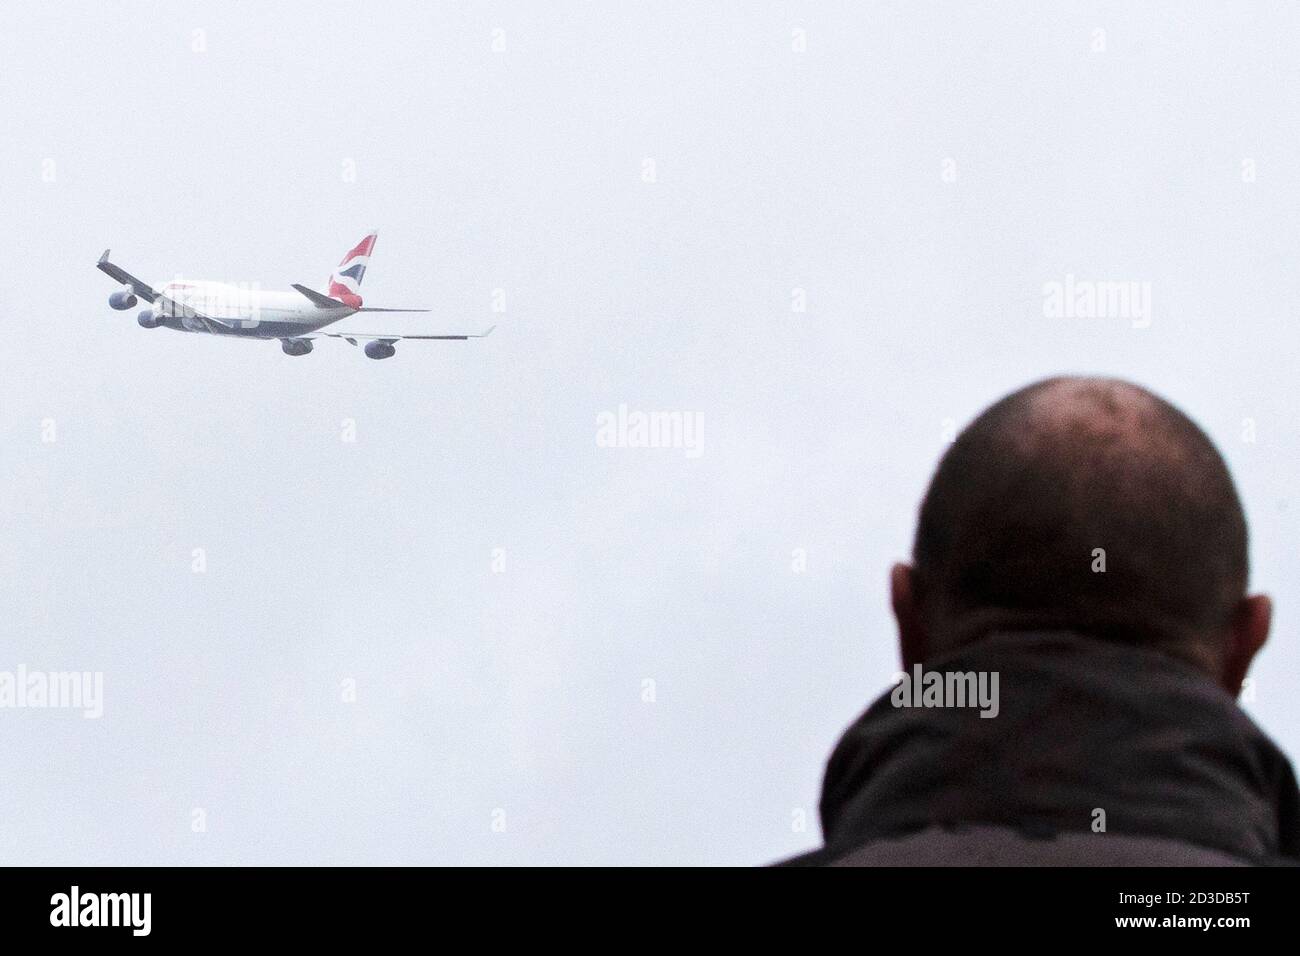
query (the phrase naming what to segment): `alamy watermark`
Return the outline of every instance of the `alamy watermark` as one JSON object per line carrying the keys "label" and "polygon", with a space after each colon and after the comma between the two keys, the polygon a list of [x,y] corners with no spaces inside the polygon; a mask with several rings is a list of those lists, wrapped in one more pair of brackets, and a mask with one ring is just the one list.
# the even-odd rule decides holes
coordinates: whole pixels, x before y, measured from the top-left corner
{"label": "alamy watermark", "polygon": [[923,670],[922,665],[915,664],[912,675],[901,671],[895,676],[899,682],[890,695],[894,707],[943,708],[980,708],[980,718],[993,718],[999,714],[999,672],[991,672]]}
{"label": "alamy watermark", "polygon": [[103,715],[103,672],[50,672],[30,669],[20,664],[16,671],[0,671],[0,709],[64,709],[81,710],[85,719],[97,719]]}
{"label": "alamy watermark", "polygon": [[1053,280],[1043,284],[1043,315],[1048,318],[1129,319],[1134,329],[1146,329],[1152,323],[1152,283],[1129,280],[1082,280],[1069,273],[1063,282]]}
{"label": "alamy watermark", "polygon": [[631,409],[625,402],[614,411],[602,411],[596,417],[596,446],[603,448],[659,448],[684,449],[686,458],[699,458],[703,453],[703,414],[691,411],[643,411]]}
{"label": "alamy watermark", "polygon": [[151,931],[151,892],[139,892],[83,892],[79,886],[74,884],[67,893],[56,893],[50,897],[51,911],[48,919],[52,927],[128,927],[135,937],[148,936]]}

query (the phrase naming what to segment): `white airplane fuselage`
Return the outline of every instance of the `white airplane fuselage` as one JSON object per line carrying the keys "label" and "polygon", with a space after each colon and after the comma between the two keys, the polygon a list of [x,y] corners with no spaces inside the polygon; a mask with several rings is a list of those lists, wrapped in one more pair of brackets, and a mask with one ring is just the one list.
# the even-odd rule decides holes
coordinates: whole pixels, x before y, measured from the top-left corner
{"label": "white airplane fuselage", "polygon": [[[161,285],[157,290],[171,302],[158,301],[150,310],[157,325],[180,331],[270,339],[283,339],[308,334],[356,313],[355,309],[342,303],[334,307],[319,307],[296,291],[260,290],[213,281],[177,280]],[[222,320],[215,323],[207,318]]]}

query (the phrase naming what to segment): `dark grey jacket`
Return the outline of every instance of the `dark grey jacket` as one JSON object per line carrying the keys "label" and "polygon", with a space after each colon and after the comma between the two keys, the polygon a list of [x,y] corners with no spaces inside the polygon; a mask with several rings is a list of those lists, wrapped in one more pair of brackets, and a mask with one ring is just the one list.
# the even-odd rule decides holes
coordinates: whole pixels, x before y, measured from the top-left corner
{"label": "dark grey jacket", "polygon": [[1010,633],[991,636],[928,666],[926,670],[998,673],[998,715],[981,719],[978,708],[898,707],[886,692],[846,731],[828,762],[820,808],[826,847],[789,863],[864,865],[1211,865],[1300,862],[1300,798],[1290,762],[1224,691],[1191,666],[1159,652],[1062,633]]}

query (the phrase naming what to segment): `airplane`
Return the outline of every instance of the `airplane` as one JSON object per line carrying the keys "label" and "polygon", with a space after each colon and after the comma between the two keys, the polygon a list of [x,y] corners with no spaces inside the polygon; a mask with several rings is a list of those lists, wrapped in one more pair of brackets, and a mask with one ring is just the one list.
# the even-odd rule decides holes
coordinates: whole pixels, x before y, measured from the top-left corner
{"label": "airplane", "polygon": [[428,312],[432,310],[364,307],[358,290],[378,236],[373,230],[349,251],[328,279],[328,296],[300,284],[292,284],[293,292],[250,289],[219,282],[174,279],[156,290],[108,260],[111,250],[106,250],[99,260],[98,268],[123,286],[109,296],[109,307],[121,311],[133,308],[141,298],[153,306],[138,313],[138,324],[149,329],[164,327],[179,331],[233,336],[263,340],[280,339],[284,353],[295,357],[311,353],[315,337],[339,338],[355,346],[364,340],[364,355],[377,361],[395,355],[395,342],[407,340],[464,340],[487,337],[496,326],[479,333],[416,335],[363,332],[322,332],[323,328],[357,313]]}

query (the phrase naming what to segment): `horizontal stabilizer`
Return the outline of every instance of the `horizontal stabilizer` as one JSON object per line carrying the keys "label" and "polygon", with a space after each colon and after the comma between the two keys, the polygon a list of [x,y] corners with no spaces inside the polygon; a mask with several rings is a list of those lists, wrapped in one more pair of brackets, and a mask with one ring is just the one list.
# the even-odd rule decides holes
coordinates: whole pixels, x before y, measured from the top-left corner
{"label": "horizontal stabilizer", "polygon": [[317,308],[326,309],[330,309],[349,308],[344,303],[299,284],[292,284],[292,288],[299,292],[315,305]]}

